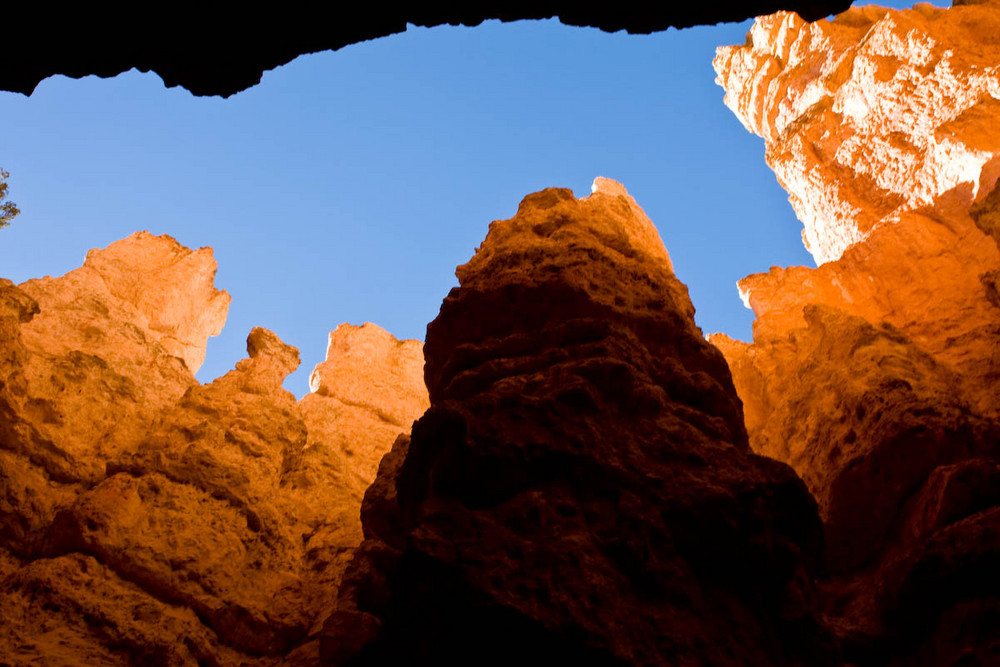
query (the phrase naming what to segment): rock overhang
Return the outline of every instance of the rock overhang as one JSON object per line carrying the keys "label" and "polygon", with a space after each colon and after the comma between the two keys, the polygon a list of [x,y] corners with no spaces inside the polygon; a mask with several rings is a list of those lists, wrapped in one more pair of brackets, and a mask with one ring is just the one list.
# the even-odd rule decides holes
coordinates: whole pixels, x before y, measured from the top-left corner
{"label": "rock overhang", "polygon": [[59,74],[77,78],[89,75],[111,77],[133,68],[157,73],[168,87],[181,86],[196,95],[229,96],[258,84],[263,72],[287,63],[300,55],[343,48],[348,45],[406,31],[408,25],[431,27],[444,24],[474,26],[491,19],[506,21],[557,17],[567,25],[644,34],[668,29],[742,20],[786,8],[812,20],[845,10],[849,0],[722,0],[706,3],[644,3],[636,1],[582,5],[565,0],[507,1],[462,6],[434,0],[395,10],[355,3],[350,6],[285,6],[265,12],[234,11],[228,6],[152,2],[125,11],[115,6],[83,5],[54,12],[45,5],[30,3],[5,8],[5,24],[12,27],[5,36],[5,48],[11,56],[0,71],[0,90],[30,94],[42,79]]}

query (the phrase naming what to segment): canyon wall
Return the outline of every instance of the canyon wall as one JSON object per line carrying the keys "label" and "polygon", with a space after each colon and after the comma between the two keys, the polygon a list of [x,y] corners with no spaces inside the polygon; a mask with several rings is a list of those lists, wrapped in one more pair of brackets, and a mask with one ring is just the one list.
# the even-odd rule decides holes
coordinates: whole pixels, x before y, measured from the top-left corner
{"label": "canyon wall", "polygon": [[265,329],[253,328],[247,339],[248,356],[226,375],[203,386],[192,375],[204,357],[206,338],[221,331],[230,296],[213,288],[215,265],[210,248],[191,252],[170,238],[141,232],[88,255],[84,266],[61,277],[0,284],[0,662],[5,664],[86,665],[269,665],[286,660],[311,665],[318,656],[318,640],[309,640],[332,610],[344,568],[363,538],[359,512],[364,491],[373,480],[379,459],[427,406],[421,343],[397,340],[376,325],[342,325],[331,333],[327,358],[313,373],[312,392],[300,401],[282,388],[282,380],[299,365],[299,352]]}
{"label": "canyon wall", "polygon": [[787,12],[760,18],[743,46],[721,49],[715,63],[729,105],[748,129],[764,137],[768,159],[804,225],[803,237],[820,266],[776,268],[740,281],[740,292],[756,316],[752,344],[700,333],[687,293],[653,224],[620,184],[600,177],[586,199],[555,187],[525,197],[512,219],[495,221],[420,342],[398,340],[373,324],[337,327],[301,401],[281,387],[300,355],[267,329],[249,331],[246,357],[224,376],[202,386],[193,375],[226,317],[230,297],[215,288],[213,254],[142,232],[89,254],[82,267],[63,276],[0,286],[0,663],[15,665],[323,665],[572,663],[618,665],[994,665],[1000,652],[1000,489],[1000,186],[1000,0],[942,9],[924,5],[902,13],[867,6],[812,25]]}
{"label": "canyon wall", "polygon": [[824,524],[823,613],[847,654],[863,662],[913,664],[991,664],[1000,648],[1000,604],[992,570],[1000,560],[1000,301],[997,297],[1000,137],[1000,2],[990,1],[943,9],[924,4],[902,12],[870,6],[851,9],[833,20],[807,24],[793,14],[781,13],[757,19],[744,45],[719,49],[715,64],[726,103],[749,130],[765,138],[766,156],[804,227],[802,239],[820,266],[777,268],[740,280],[739,291],[756,316],[751,344],[713,335],[732,369],[753,450],[793,465],[816,498]]}

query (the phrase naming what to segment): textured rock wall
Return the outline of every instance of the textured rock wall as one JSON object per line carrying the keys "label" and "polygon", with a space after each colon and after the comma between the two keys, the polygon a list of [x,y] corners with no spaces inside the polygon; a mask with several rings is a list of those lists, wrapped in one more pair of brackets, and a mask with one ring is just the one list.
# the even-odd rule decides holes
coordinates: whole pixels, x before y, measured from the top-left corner
{"label": "textured rock wall", "polygon": [[248,356],[224,377],[200,386],[192,374],[204,356],[206,338],[222,329],[230,297],[212,286],[216,266],[209,248],[191,252],[169,237],[138,233],[103,250],[91,250],[83,267],[59,278],[32,280],[19,286],[0,281],[0,655],[3,664],[89,665],[142,664],[274,664],[284,655],[293,664],[314,664],[319,646],[310,637],[332,610],[345,565],[362,539],[359,511],[364,490],[373,481],[378,459],[427,407],[420,342],[397,340],[374,325],[342,325],[331,334],[327,360],[316,368],[314,392],[300,401],[282,388],[282,380],[299,365],[299,352],[265,329],[255,328],[247,339]]}
{"label": "textured rock wall", "polygon": [[1000,593],[987,569],[997,564],[997,464],[1000,453],[1000,300],[997,296],[1000,139],[1000,5],[993,1],[941,9],[924,4],[903,12],[869,7],[853,8],[833,20],[807,24],[787,12],[757,19],[745,45],[720,49],[715,64],[727,103],[749,130],[765,138],[766,156],[804,226],[803,239],[821,266],[772,269],[740,280],[739,290],[756,315],[753,344],[712,336],[726,357],[743,404],[752,449],[793,465],[818,501],[827,539],[820,588],[826,622],[850,659],[877,664],[991,664],[1000,648]]}
{"label": "textured rock wall", "polygon": [[991,188],[1000,172],[996,159],[1000,143],[993,126],[1000,111],[1000,21],[992,2],[946,9],[920,3],[912,10],[898,11],[872,6],[850,8],[834,21],[803,22],[796,14],[782,12],[756,20],[746,45],[720,49],[715,63],[719,82],[726,90],[725,102],[749,130],[767,140],[767,160],[785,189],[804,227],[803,240],[819,264],[839,258],[847,247],[867,237],[877,227],[896,222],[903,212],[935,203],[942,194],[961,186],[966,201]]}
{"label": "textured rock wall", "polygon": [[297,351],[263,328],[249,332],[248,357],[210,385],[194,381],[206,340],[222,326],[229,296],[215,289],[212,256],[142,232],[90,255],[80,270],[19,285],[0,280],[0,663],[11,664],[318,665],[576,663],[586,664],[877,665],[994,664],[1000,648],[1000,423],[1000,250],[997,134],[1000,1],[940,9],[925,5],[902,13],[866,7],[811,25],[788,13],[759,19],[745,45],[721,50],[716,64],[729,106],[766,142],[768,160],[789,192],[819,267],[777,269],[742,280],[739,288],[756,315],[753,344],[700,335],[688,296],[654,227],[620,184],[599,178],[585,200],[559,188],[528,195],[512,219],[495,222],[428,330],[427,345],[398,340],[374,325],[338,326],[301,402],[282,389],[282,380],[300,364]]}
{"label": "textured rock wall", "polygon": [[324,656],[334,664],[510,664],[517,661],[593,664],[823,664],[823,653],[809,609],[810,573],[820,543],[814,503],[789,467],[749,452],[739,406],[724,359],[697,330],[686,288],[677,280],[657,231],[620,184],[599,178],[590,197],[577,200],[569,190],[549,189],[525,197],[513,219],[494,222],[475,256],[456,271],[459,281],[428,328],[425,373],[432,406],[384,460],[362,510],[366,539],[348,570],[339,611],[327,622]]}

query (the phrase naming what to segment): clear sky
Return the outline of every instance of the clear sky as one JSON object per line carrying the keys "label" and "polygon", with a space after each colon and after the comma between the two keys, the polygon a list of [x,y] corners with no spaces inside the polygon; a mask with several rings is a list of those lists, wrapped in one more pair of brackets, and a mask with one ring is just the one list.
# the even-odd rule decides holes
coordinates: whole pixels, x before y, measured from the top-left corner
{"label": "clear sky", "polygon": [[234,298],[223,334],[209,341],[207,360],[197,377],[204,383],[224,373],[245,355],[245,338],[254,325],[267,327],[301,350],[303,365],[285,384],[298,396],[306,392],[309,371],[324,358],[327,332],[342,322],[375,322],[402,338],[421,338],[448,290],[457,284],[453,268],[469,259],[493,219],[512,217],[522,196],[549,186],[568,187],[585,197],[595,175],[621,180],[659,228],[680,279],[688,284],[701,329],[749,339],[751,316],[738,299],[736,280],[774,265],[813,264],[800,242],[800,225],[763,157],[763,141],[748,134],[725,106],[711,66],[716,46],[744,42],[749,22],[639,36],[565,27],[554,21],[488,22],[477,28],[412,28],[403,34],[299,59],[265,75],[261,85],[228,99],[195,97],[180,88],[165,89],[158,76],[133,71],[112,79],[54,77],[42,83],[31,97],[0,92],[0,166],[11,172],[9,196],[23,211],[0,235],[0,275],[16,282],[45,275],[61,275],[81,264],[88,248],[102,247],[139,229],[170,234],[189,247],[212,246],[219,265],[216,283]]}

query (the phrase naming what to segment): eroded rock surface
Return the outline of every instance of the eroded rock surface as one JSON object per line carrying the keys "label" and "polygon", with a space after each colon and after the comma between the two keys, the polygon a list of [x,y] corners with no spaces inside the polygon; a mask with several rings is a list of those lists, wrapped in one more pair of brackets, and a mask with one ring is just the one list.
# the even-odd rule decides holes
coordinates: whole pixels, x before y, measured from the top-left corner
{"label": "eroded rock surface", "polygon": [[781,12],[756,20],[745,45],[721,48],[715,62],[719,82],[726,90],[725,102],[749,130],[765,138],[769,161],[804,226],[803,240],[819,264],[839,258],[847,247],[867,237],[877,227],[895,222],[902,212],[934,204],[941,195],[962,185],[967,201],[992,187],[999,173],[1000,140],[993,126],[1000,111],[1000,23],[994,1],[944,9],[920,2],[913,10],[897,11],[870,5],[852,8],[830,21],[805,22],[793,13]]}
{"label": "eroded rock surface", "polygon": [[743,279],[738,288],[756,315],[753,344],[712,336],[726,357],[743,404],[752,449],[792,464],[816,497],[827,536],[821,590],[827,625],[839,638],[848,659],[870,664],[988,664],[996,658],[1000,592],[984,569],[997,562],[995,466],[1000,456],[1000,300],[997,296],[1000,145],[1000,2],[990,1],[943,9],[924,4],[903,12],[868,6],[849,10],[832,21],[809,24],[786,12],[758,19],[743,46],[720,49],[715,65],[728,103],[747,128],[765,138],[767,158],[804,226],[803,239],[821,266],[778,268]]}
{"label": "eroded rock surface", "polygon": [[809,611],[809,573],[820,542],[814,501],[789,467],[749,452],[740,409],[724,360],[697,330],[686,288],[677,280],[657,231],[620,184],[598,178],[592,196],[579,200],[567,189],[549,189],[525,197],[513,219],[495,222],[473,258],[457,270],[459,281],[428,328],[425,373],[432,406],[382,462],[377,480],[366,495],[362,516],[367,537],[347,573],[339,611],[327,622],[324,656],[336,664],[353,657],[355,664],[510,664],[518,661],[593,664],[822,664],[823,657]]}
{"label": "eroded rock surface", "polygon": [[215,382],[200,386],[192,374],[204,357],[205,339],[221,330],[230,298],[213,287],[215,264],[209,248],[191,252],[172,239],[141,232],[90,254],[84,266],[62,277],[33,280],[19,286],[0,281],[0,589],[0,662],[7,664],[308,665],[318,660],[316,631],[335,608],[336,594],[347,562],[362,539],[360,512],[363,490],[373,481],[378,460],[427,407],[420,342],[397,340],[374,325],[339,327],[332,335],[327,360],[316,369],[326,377],[316,392],[299,402],[281,384],[300,364],[298,351],[265,329],[255,328],[247,339],[248,357]]}
{"label": "eroded rock surface", "polygon": [[3,487],[9,498],[0,515],[6,532],[20,536],[7,546],[24,555],[35,554],[43,528],[51,522],[53,510],[79,491],[104,477],[106,463],[136,447],[158,415],[196,384],[191,366],[176,354],[185,354],[192,365],[202,360],[207,336],[220,330],[230,301],[228,295],[211,287],[216,267],[210,250],[189,251],[168,236],[158,237],[141,232],[101,250],[91,251],[84,266],[61,277],[31,280],[17,287],[7,281],[1,286],[5,324],[1,341],[3,368],[0,375],[0,465],[10,482]]}

